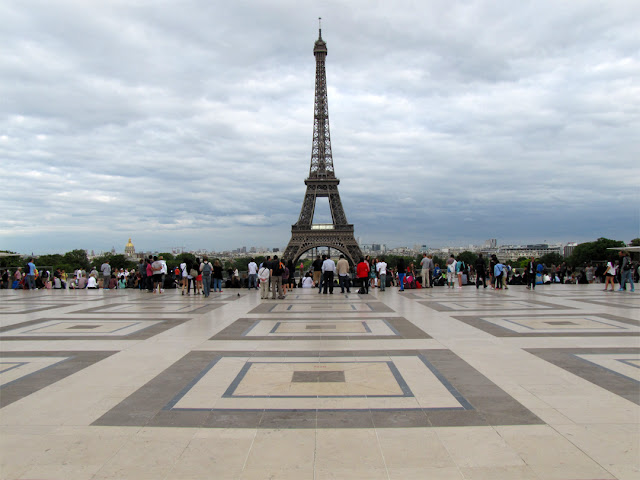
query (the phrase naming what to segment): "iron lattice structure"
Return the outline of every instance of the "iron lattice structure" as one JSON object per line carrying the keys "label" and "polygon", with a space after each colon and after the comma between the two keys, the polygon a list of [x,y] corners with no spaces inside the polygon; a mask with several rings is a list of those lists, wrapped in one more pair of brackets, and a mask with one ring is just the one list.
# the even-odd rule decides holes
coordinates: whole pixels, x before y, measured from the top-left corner
{"label": "iron lattice structure", "polygon": [[[314,46],[314,55],[316,59],[315,95],[314,112],[314,124],[311,162],[309,176],[305,181],[307,187],[298,222],[292,226],[292,235],[283,255],[283,259],[297,262],[301,255],[314,247],[329,247],[342,252],[352,265],[357,263],[362,254],[361,250],[355,239],[353,225],[348,223],[338,191],[339,179],[335,178],[330,137],[325,61],[328,49],[322,38],[320,29],[319,37]],[[319,196],[328,198],[332,220],[332,224],[313,225],[316,200]]]}

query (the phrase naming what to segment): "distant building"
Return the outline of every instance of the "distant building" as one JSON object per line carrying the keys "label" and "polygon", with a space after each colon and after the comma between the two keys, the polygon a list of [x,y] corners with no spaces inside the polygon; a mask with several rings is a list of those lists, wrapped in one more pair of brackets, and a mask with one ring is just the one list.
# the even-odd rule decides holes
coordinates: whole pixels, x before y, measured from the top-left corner
{"label": "distant building", "polygon": [[539,258],[550,253],[554,253],[562,255],[562,245],[556,245],[550,246],[547,244],[533,244],[535,245],[517,246],[502,246],[497,249],[497,256],[502,261],[514,261],[521,257],[529,258],[533,256],[535,258]]}
{"label": "distant building", "polygon": [[577,243],[573,242],[572,243],[568,243],[563,249],[563,255],[565,258],[571,256],[573,252],[577,245]]}
{"label": "distant building", "polygon": [[129,238],[127,243],[125,247],[125,255],[132,258],[136,256],[135,253],[135,248],[132,242],[131,238]]}

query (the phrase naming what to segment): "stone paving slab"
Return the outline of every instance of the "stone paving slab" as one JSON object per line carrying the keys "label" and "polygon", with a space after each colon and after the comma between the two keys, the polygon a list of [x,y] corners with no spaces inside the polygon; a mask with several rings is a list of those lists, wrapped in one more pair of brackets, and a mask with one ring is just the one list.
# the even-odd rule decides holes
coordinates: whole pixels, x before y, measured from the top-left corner
{"label": "stone paving slab", "polygon": [[318,295],[316,290],[292,289],[284,300],[260,300],[258,291],[227,291],[210,299],[167,291],[161,297],[138,291],[0,291],[0,479],[293,478],[573,479],[640,479],[640,313],[637,295],[629,292],[604,293],[599,285],[549,285],[530,291],[518,286],[505,291],[436,288],[406,291],[372,289],[369,295],[346,294]]}

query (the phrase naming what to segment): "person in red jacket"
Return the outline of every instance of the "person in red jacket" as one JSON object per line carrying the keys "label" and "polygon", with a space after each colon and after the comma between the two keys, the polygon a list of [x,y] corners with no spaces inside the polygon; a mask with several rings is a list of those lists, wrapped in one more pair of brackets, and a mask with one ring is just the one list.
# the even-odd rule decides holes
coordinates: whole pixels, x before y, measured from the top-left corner
{"label": "person in red jacket", "polygon": [[368,294],[369,285],[368,279],[370,268],[367,262],[366,262],[362,256],[357,266],[357,276],[361,283],[362,288],[359,293],[364,293]]}

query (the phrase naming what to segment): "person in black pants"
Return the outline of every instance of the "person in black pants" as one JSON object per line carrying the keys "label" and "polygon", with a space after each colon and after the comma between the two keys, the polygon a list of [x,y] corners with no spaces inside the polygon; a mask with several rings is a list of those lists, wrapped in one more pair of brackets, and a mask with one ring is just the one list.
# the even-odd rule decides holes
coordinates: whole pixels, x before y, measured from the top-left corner
{"label": "person in black pants", "polygon": [[484,288],[487,288],[486,281],[486,266],[481,252],[477,258],[474,266],[476,271],[476,287],[478,290],[480,283],[480,279],[482,279],[482,284]]}
{"label": "person in black pants", "polygon": [[527,289],[535,290],[536,281],[537,267],[534,257],[531,257],[529,262],[527,264],[525,269],[525,273],[527,281]]}

